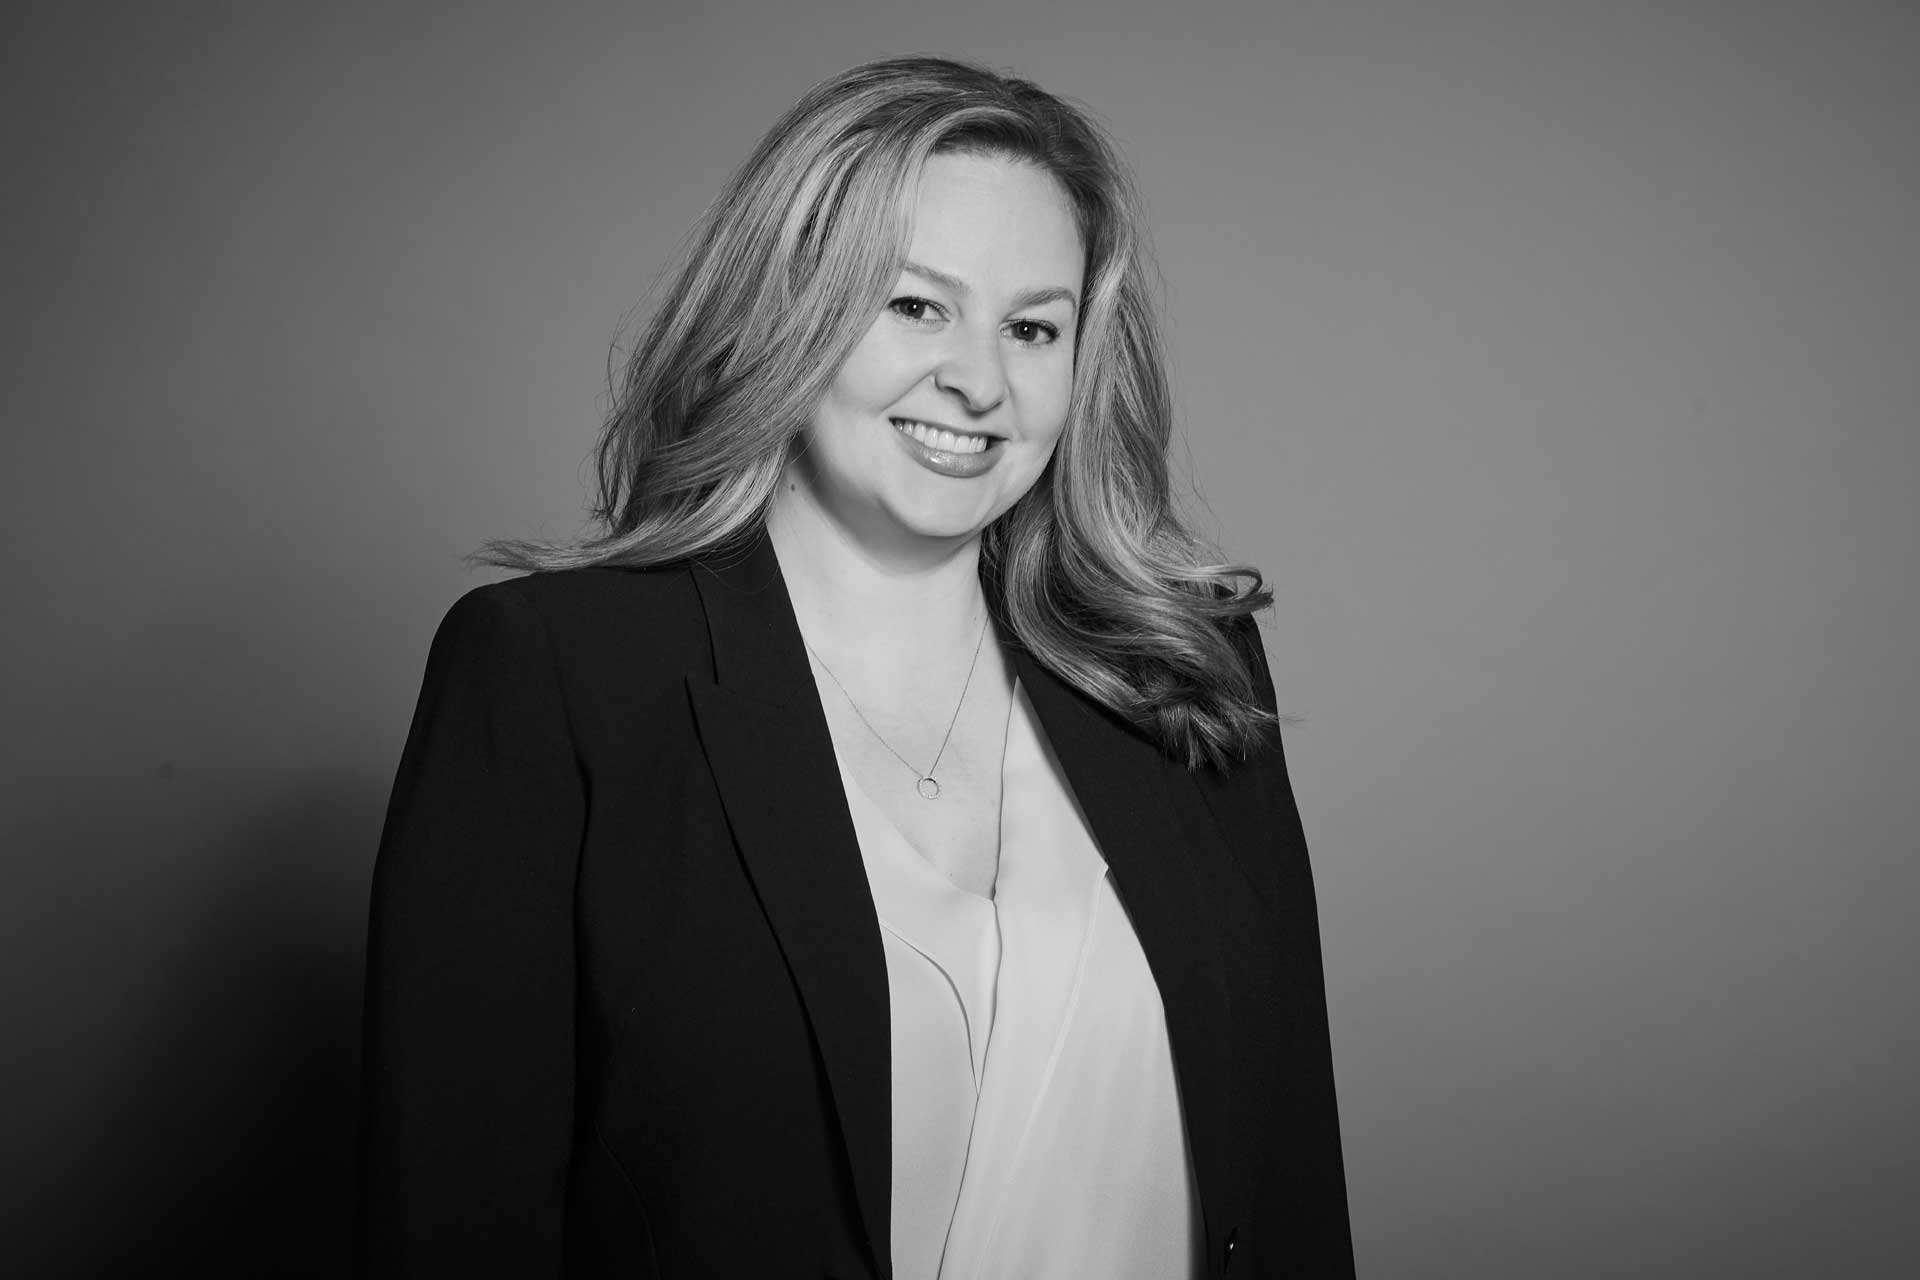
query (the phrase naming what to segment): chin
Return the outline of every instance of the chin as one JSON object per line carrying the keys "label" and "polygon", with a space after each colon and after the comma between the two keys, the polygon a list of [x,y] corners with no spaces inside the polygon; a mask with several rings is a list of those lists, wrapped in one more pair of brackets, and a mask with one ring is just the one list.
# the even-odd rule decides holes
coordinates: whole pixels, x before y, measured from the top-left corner
{"label": "chin", "polygon": [[990,493],[977,483],[938,479],[931,484],[920,483],[920,477],[910,477],[907,484],[882,486],[874,495],[879,514],[905,538],[945,542],[963,541],[978,536],[1007,505],[997,484]]}
{"label": "chin", "polygon": [[948,543],[963,542],[978,537],[990,522],[971,515],[962,516],[923,511],[914,513],[893,513],[895,523],[904,537],[923,541]]}

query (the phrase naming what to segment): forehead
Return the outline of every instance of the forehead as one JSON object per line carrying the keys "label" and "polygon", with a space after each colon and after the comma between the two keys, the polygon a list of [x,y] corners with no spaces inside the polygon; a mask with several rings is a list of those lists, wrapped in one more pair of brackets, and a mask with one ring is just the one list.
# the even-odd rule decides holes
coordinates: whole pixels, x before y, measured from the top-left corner
{"label": "forehead", "polygon": [[1056,177],[1031,163],[991,154],[937,153],[926,160],[915,195],[910,260],[965,279],[975,289],[1016,291],[1048,286],[1064,286],[1078,293],[1084,268],[1084,250],[1070,198]]}

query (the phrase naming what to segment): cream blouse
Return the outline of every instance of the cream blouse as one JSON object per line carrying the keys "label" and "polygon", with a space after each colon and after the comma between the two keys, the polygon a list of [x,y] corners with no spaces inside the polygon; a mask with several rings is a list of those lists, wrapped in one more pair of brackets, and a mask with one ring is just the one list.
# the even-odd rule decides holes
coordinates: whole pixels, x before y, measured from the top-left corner
{"label": "cream blouse", "polygon": [[892,1256],[898,1280],[1097,1276],[1112,1280],[1171,1280],[1200,1275],[1201,1223],[1159,992],[1101,856],[1021,686],[1016,685],[1005,741],[999,867],[992,900],[960,889],[923,858],[843,767],[843,781],[882,931],[890,991],[892,1063]]}

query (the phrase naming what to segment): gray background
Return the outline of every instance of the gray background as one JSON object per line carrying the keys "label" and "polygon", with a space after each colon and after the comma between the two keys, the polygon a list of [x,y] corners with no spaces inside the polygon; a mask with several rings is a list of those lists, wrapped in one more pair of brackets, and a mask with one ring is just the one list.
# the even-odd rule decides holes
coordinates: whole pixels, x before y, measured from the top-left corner
{"label": "gray background", "polygon": [[575,530],[610,338],[733,164],[808,83],[871,55],[924,48],[1006,64],[1098,109],[1138,164],[1168,285],[1184,440],[1215,536],[1267,570],[1281,600],[1267,632],[1318,877],[1359,1263],[1369,1277],[1896,1275],[1917,1265],[1916,741],[1916,261],[1920,30],[1912,4],[1488,3],[840,5],[802,20],[774,2],[678,7],[199,5],[41,8],[8,35],[4,495],[7,566],[0,1172],[14,1274],[114,1268],[334,1275],[344,1266],[363,918],[376,833],[433,624],[475,576],[458,563],[485,536]]}

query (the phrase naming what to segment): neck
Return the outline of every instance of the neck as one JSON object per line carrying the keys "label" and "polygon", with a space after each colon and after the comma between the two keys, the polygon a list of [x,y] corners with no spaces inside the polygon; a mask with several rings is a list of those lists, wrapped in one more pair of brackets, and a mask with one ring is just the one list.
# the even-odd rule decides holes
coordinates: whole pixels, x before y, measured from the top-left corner
{"label": "neck", "polygon": [[767,528],[804,638],[837,671],[858,664],[859,684],[869,688],[902,687],[966,661],[973,652],[985,617],[985,600],[978,576],[979,538],[883,540],[862,536],[805,498],[805,486],[783,485],[769,513]]}

